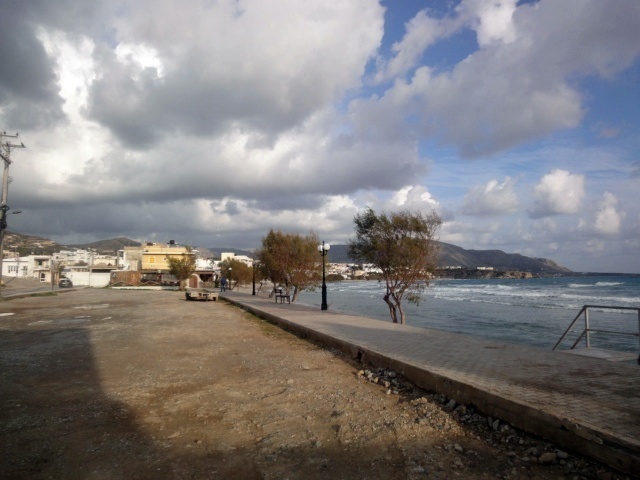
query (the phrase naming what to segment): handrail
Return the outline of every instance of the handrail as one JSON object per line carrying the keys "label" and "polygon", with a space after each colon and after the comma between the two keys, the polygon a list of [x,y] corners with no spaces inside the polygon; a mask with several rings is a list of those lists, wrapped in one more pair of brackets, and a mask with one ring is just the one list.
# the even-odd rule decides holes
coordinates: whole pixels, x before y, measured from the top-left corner
{"label": "handrail", "polygon": [[[583,313],[587,307],[585,304],[576,316],[569,326],[565,331],[561,337],[551,350],[555,351],[560,344],[564,339],[566,336],[570,331],[575,323],[580,317]],[[583,336],[581,335],[580,339]]]}
{"label": "handrail", "polygon": [[[584,305],[557,342],[552,349],[554,352],[566,337],[580,317],[584,314],[585,322],[585,327],[573,344],[569,349],[574,349],[584,337],[586,344],[586,348],[590,348],[590,335],[592,332],[613,334],[616,335],[631,336],[638,337],[639,341],[639,352],[640,350],[640,307],[607,306],[599,305]],[[638,315],[638,333],[626,332],[622,332],[607,330],[591,328],[589,321],[589,309],[614,310],[625,310],[636,311]],[[640,354],[637,361],[640,366]]]}

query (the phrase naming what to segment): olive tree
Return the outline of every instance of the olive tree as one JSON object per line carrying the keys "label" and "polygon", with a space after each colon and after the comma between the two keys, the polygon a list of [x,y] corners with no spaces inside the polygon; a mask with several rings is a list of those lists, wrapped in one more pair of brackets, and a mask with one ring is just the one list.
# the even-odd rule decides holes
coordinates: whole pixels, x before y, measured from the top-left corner
{"label": "olive tree", "polygon": [[229,285],[229,289],[232,290],[239,284],[244,285],[252,282],[252,268],[245,263],[239,260],[231,258],[228,258],[220,264],[221,275],[227,278]]}
{"label": "olive tree", "polygon": [[435,238],[442,222],[439,216],[434,212],[428,214],[405,211],[387,214],[383,212],[378,215],[370,208],[354,217],[355,229],[355,238],[349,242],[348,253],[354,261],[372,264],[382,271],[382,277],[386,284],[386,291],[383,297],[389,308],[391,319],[394,323],[405,324],[405,313],[402,303],[404,298],[414,303],[419,303],[423,290],[428,286],[430,277],[437,264],[438,248]]}
{"label": "olive tree", "polygon": [[295,302],[300,291],[314,288],[319,278],[320,266],[317,247],[319,242],[318,237],[314,232],[304,236],[271,230],[262,240],[262,247],[258,252],[259,269],[264,277],[269,279],[275,285],[283,285],[292,296],[291,301]]}
{"label": "olive tree", "polygon": [[175,276],[179,283],[179,289],[180,291],[184,290],[185,282],[196,270],[196,263],[195,254],[191,253],[191,249],[187,249],[187,252],[177,255],[172,255],[167,257],[167,261],[169,268],[169,273],[174,276]]}

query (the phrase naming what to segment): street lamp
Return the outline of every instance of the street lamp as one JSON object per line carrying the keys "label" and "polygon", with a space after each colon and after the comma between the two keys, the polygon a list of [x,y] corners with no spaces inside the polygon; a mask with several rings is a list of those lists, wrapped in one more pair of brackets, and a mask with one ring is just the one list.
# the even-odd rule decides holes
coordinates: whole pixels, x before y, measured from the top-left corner
{"label": "street lamp", "polygon": [[229,290],[232,291],[232,277],[231,275],[232,269],[230,266],[228,269],[228,278]]}
{"label": "street lamp", "polygon": [[328,306],[327,305],[327,292],[326,288],[325,265],[325,258],[327,255],[330,248],[330,245],[322,241],[322,245],[318,245],[318,250],[322,258],[322,297],[321,310],[327,310]]}
{"label": "street lamp", "polygon": [[256,284],[256,261],[254,258],[252,262],[253,274],[253,284],[252,295],[255,296],[256,294],[256,288],[255,290]]}

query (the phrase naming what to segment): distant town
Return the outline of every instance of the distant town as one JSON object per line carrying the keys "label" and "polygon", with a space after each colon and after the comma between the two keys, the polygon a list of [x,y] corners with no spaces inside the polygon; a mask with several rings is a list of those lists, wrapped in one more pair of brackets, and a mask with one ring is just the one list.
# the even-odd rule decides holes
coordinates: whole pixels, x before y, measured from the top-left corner
{"label": "distant town", "polygon": [[[174,286],[176,281],[169,273],[168,258],[190,254],[195,256],[196,270],[194,274],[199,284],[214,285],[220,277],[221,264],[229,259],[242,262],[252,268],[254,259],[249,255],[223,251],[216,255],[207,249],[194,249],[171,240],[165,244],[148,242],[135,245],[122,245],[113,249],[113,254],[104,253],[104,249],[90,248],[62,248],[49,254],[35,254],[21,255],[17,248],[3,251],[2,277],[5,282],[13,278],[29,278],[37,282],[54,284],[66,278],[75,286],[104,287],[110,285],[141,285]],[[467,251],[452,245],[442,244],[443,254],[440,266],[433,276],[445,278],[529,278],[543,274],[554,275],[570,271],[545,259],[534,259],[492,250],[493,257],[486,256],[488,251]],[[357,265],[346,261],[346,246],[340,245],[335,247],[335,262],[327,262],[327,275],[331,280],[354,279],[376,279],[381,272],[370,265]],[[468,265],[474,261],[468,257],[470,252],[478,256],[481,252],[485,258],[500,258],[503,265]],[[39,239],[36,245],[49,248],[55,243],[44,239]],[[460,260],[460,265],[441,263],[452,259]],[[138,243],[125,239],[120,239],[124,243]],[[510,266],[503,266],[507,260],[511,262]],[[521,269],[518,265],[525,265],[529,269]],[[515,264],[513,258],[521,263]]]}

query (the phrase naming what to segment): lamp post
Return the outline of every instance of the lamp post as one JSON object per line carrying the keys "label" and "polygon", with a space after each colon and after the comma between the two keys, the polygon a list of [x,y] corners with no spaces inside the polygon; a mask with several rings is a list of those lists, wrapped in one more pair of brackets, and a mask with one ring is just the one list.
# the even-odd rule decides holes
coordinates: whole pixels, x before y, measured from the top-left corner
{"label": "lamp post", "polygon": [[255,258],[252,263],[253,273],[253,279],[252,295],[255,296],[256,294],[256,263]]}
{"label": "lamp post", "polygon": [[229,290],[232,291],[232,277],[231,275],[232,269],[230,266],[228,269],[228,278]]}
{"label": "lamp post", "polygon": [[318,250],[322,258],[322,295],[321,310],[328,310],[327,301],[326,278],[325,275],[325,258],[327,255],[330,248],[330,245],[322,241],[322,245],[318,245]]}

